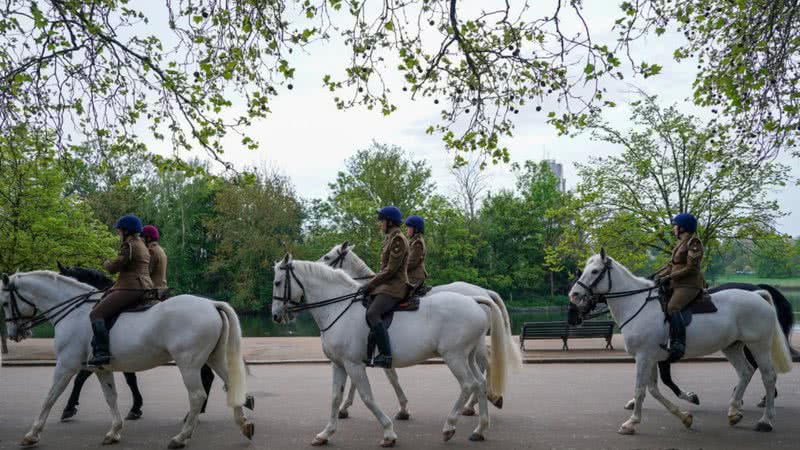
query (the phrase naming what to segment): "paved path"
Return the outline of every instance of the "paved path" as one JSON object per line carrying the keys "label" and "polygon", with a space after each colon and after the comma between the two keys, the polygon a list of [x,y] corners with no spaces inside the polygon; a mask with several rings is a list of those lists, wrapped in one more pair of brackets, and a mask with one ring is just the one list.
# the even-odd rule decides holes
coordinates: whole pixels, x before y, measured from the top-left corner
{"label": "paved path", "polygon": [[[582,362],[613,362],[632,361],[624,350],[622,335],[614,335],[612,341],[615,350],[605,350],[605,339],[575,339],[570,341],[570,351],[561,351],[561,340],[548,340],[526,341],[527,350],[524,354],[525,362],[534,363]],[[321,340],[317,337],[267,337],[263,338],[244,338],[244,356],[250,363],[263,364],[295,362],[322,362],[327,361],[321,349]],[[38,364],[51,365],[54,358],[52,339],[29,339],[19,343],[9,342],[9,354],[3,356],[3,365],[26,364]],[[800,333],[793,333],[792,338],[793,346],[800,349]],[[711,361],[724,359],[720,352],[710,356]],[[518,342],[516,336],[514,342]]]}
{"label": "paved path", "polygon": [[[399,370],[410,401],[412,420],[394,424],[399,437],[398,448],[415,449],[696,449],[797,449],[800,437],[800,364],[795,364],[795,371],[779,380],[780,393],[774,432],[765,435],[750,430],[761,413],[753,406],[764,391],[757,375],[746,396],[745,420],[735,428],[727,426],[726,407],[735,376],[728,363],[705,362],[675,366],[675,377],[701,395],[701,406],[679,404],[694,413],[694,429],[687,430],[650,397],[645,400],[643,421],[636,436],[619,436],[615,430],[630,414],[621,407],[632,395],[633,370],[629,364],[565,364],[527,365],[511,381],[503,411],[492,409],[492,426],[484,443],[473,443],[466,440],[477,419],[463,418],[454,440],[446,444],[441,441],[441,427],[457,395],[457,387],[446,367],[437,364]],[[241,436],[232,421],[218,383],[213,390],[208,414],[203,416],[188,449],[310,449],[309,442],[326,424],[329,408],[331,369],[323,364],[258,365],[248,382],[250,391],[258,398],[253,415],[257,431],[252,445]],[[175,367],[162,367],[140,374],[140,382],[145,400],[144,419],[126,424],[122,442],[115,449],[164,449],[170,437],[177,433],[188,400]],[[50,383],[52,367],[5,367],[0,372],[0,449],[13,449],[30,424]],[[78,416],[72,423],[58,423],[52,416],[39,449],[97,449],[109,424],[108,413],[96,382],[87,383]],[[329,447],[341,449],[376,449],[381,436],[380,427],[358,400],[351,411],[351,418],[342,422]],[[385,377],[378,371],[370,371],[378,401],[387,413],[394,413],[397,404]],[[130,393],[121,386],[120,401],[121,409],[130,406]],[[66,398],[61,398],[53,412],[60,412]],[[118,386],[125,385],[118,375]]]}

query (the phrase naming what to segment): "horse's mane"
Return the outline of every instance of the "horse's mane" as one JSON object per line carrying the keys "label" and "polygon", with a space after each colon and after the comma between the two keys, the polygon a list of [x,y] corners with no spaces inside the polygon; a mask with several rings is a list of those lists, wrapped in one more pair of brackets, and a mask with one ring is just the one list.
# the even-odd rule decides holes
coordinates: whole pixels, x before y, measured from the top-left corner
{"label": "horse's mane", "polygon": [[314,276],[317,276],[328,282],[349,284],[356,289],[361,285],[351,278],[347,273],[340,269],[335,269],[328,266],[327,264],[309,261],[293,261],[294,266],[299,269]]}
{"label": "horse's mane", "polygon": [[81,282],[92,286],[97,289],[105,289],[109,288],[113,285],[113,281],[99,270],[79,267],[68,267],[60,269],[60,275],[72,278]]}
{"label": "horse's mane", "polygon": [[94,290],[94,288],[90,285],[69,277],[62,275],[57,272],[44,270],[38,270],[40,271],[20,272],[13,275],[14,278],[43,277],[49,278],[55,281],[66,283],[76,288],[86,290]]}
{"label": "horse's mane", "polygon": [[351,260],[354,265],[354,270],[360,273],[370,275],[374,275],[374,273],[364,260],[359,257],[354,251],[351,250],[347,252],[354,257]]}
{"label": "horse's mane", "polygon": [[[640,282],[647,283],[652,283],[652,281],[646,278],[640,277],[636,275],[632,272],[625,266],[610,256],[606,256],[607,259],[611,260],[615,268],[619,269],[619,271],[628,276]],[[587,261],[587,265],[595,261],[595,258],[600,258],[600,255],[592,255]]]}

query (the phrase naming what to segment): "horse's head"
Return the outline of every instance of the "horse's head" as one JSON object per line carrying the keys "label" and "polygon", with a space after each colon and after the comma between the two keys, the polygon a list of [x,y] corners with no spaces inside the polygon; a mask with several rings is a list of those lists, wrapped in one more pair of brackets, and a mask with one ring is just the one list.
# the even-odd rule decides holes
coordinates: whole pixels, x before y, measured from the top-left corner
{"label": "horse's head", "polygon": [[16,342],[23,340],[32,336],[32,330],[26,328],[20,329],[19,322],[36,314],[36,307],[19,294],[15,283],[17,278],[15,275],[9,276],[3,272],[0,283],[0,306],[2,306],[3,316],[8,337]]}
{"label": "horse's head", "polygon": [[272,308],[272,316],[274,321],[278,323],[287,322],[294,320],[294,313],[291,312],[291,306],[296,306],[302,303],[304,295],[304,288],[297,277],[294,271],[294,261],[291,255],[287,253],[282,261],[277,262],[274,267],[275,279],[274,277]]}
{"label": "horse's head", "polygon": [[354,247],[355,246],[346,241],[341,244],[335,246],[327,253],[317,260],[317,262],[323,263],[331,267],[345,269],[345,264],[348,260],[347,256]]}
{"label": "horse's head", "polygon": [[59,261],[58,264],[58,268],[61,275],[69,277],[81,282],[89,285],[99,290],[105,290],[110,288],[113,284],[114,281],[98,270],[79,267],[63,267]]}
{"label": "horse's head", "polygon": [[611,275],[612,259],[606,255],[605,250],[601,249],[600,253],[590,257],[584,269],[580,272],[569,290],[569,296],[570,304],[568,312],[568,321],[572,326],[581,323],[584,316],[590,313],[596,307],[598,303],[603,301],[602,296],[610,292],[612,286]]}

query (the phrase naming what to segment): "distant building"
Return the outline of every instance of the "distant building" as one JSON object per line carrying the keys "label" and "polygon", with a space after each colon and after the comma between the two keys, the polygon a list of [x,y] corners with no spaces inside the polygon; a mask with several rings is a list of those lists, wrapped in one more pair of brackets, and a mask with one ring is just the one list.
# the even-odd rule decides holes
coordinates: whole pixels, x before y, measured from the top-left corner
{"label": "distant building", "polygon": [[563,168],[563,164],[559,163],[554,160],[549,160],[545,160],[545,161],[558,180],[558,189],[562,192],[566,192],[566,181],[564,177]]}

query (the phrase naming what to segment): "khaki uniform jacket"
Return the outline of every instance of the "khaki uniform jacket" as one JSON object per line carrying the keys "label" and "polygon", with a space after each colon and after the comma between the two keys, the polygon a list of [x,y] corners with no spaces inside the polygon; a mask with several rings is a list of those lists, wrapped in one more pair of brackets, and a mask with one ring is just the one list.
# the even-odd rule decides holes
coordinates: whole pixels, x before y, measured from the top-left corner
{"label": "khaki uniform jacket", "polygon": [[149,273],[153,284],[153,288],[158,289],[160,298],[165,293],[168,287],[167,280],[167,257],[163,249],[156,240],[147,245],[150,256]]}
{"label": "khaki uniform jacket", "polygon": [[119,273],[118,277],[111,289],[152,289],[153,285],[150,275],[150,254],[143,240],[137,236],[133,236],[128,238],[121,246],[117,257],[113,259],[108,260],[103,263],[103,268],[111,273]]}
{"label": "khaki uniform jacket", "polygon": [[673,251],[670,262],[656,273],[656,276],[660,278],[667,277],[671,279],[673,288],[687,288],[704,289],[706,285],[701,267],[704,251],[702,242],[693,234],[686,233],[682,239],[677,243]]}
{"label": "khaki uniform jacket", "polygon": [[415,234],[409,241],[410,251],[407,271],[409,283],[416,288],[423,285],[428,276],[425,263],[427,252],[426,245],[422,234]]}
{"label": "khaki uniform jacket", "polygon": [[409,291],[410,286],[408,282],[407,270],[409,255],[409,244],[407,238],[401,231],[399,227],[395,227],[386,235],[383,245],[381,255],[381,263],[380,270],[370,282],[367,287],[369,295],[385,294],[400,299],[405,299]]}

